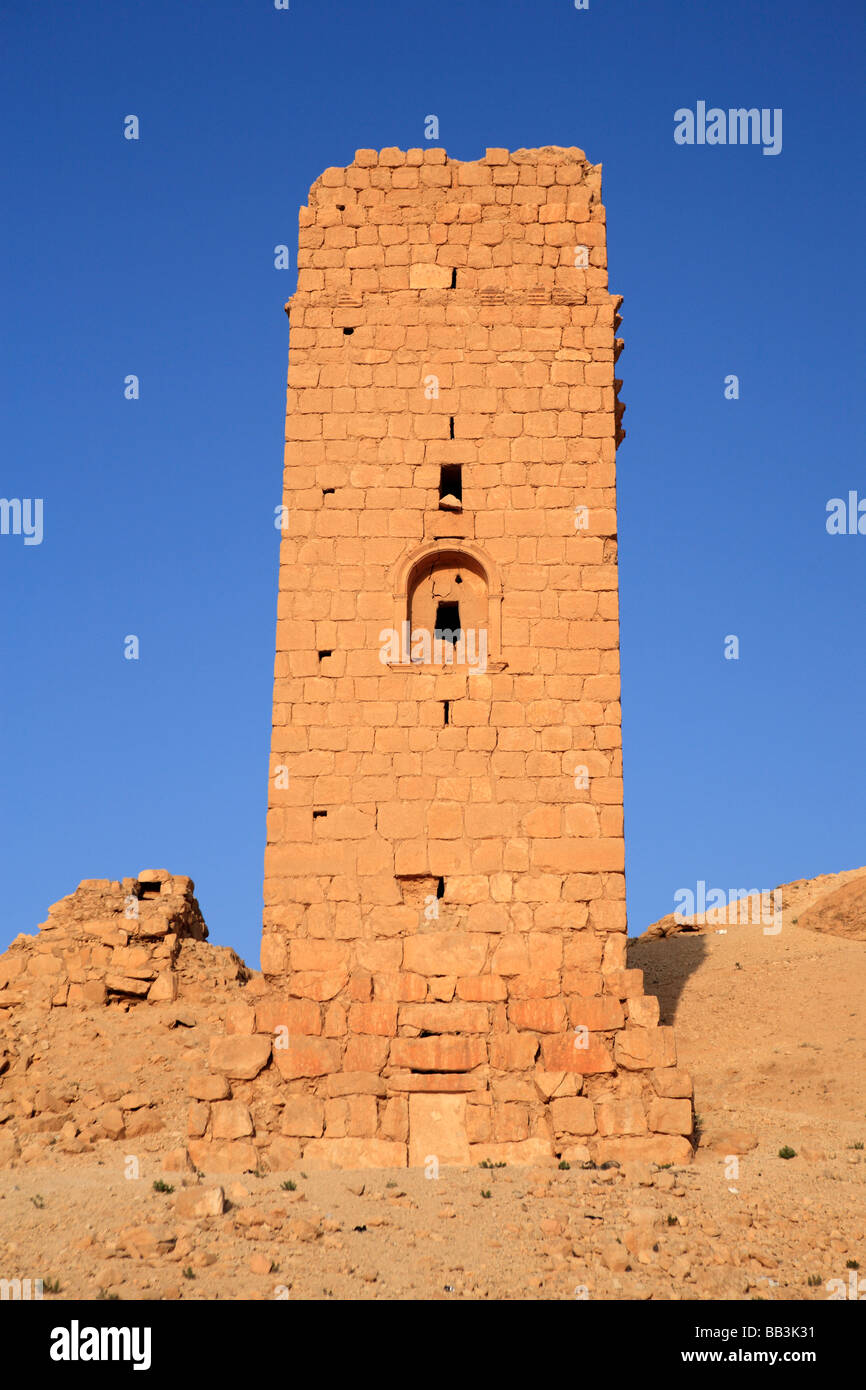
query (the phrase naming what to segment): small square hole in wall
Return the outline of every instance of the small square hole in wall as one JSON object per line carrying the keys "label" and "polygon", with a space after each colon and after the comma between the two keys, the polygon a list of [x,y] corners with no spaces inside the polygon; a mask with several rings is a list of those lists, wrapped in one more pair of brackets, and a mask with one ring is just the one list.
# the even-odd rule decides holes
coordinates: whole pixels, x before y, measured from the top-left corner
{"label": "small square hole in wall", "polygon": [[318,651],[318,658],[320,663],[325,659],[330,657],[334,654],[332,649],[324,649]]}
{"label": "small square hole in wall", "polygon": [[342,329],[344,335],[348,336],[353,334],[355,330],[354,327],[349,327],[347,326]]}
{"label": "small square hole in wall", "polygon": [[313,809],[313,819],[318,819],[327,817],[327,811],[323,809]]}
{"label": "small square hole in wall", "polygon": [[[398,875],[396,879],[401,891],[403,903],[414,907],[423,913],[424,909],[429,909],[431,901],[443,898],[445,890],[445,878],[431,875]],[[437,918],[436,913],[430,913],[423,919],[435,925]]]}
{"label": "small square hole in wall", "polygon": [[141,900],[154,898],[160,895],[162,884],[158,881],[139,881],[139,893],[138,895]]}
{"label": "small square hole in wall", "polygon": [[333,495],[335,492],[335,488],[331,487],[327,487],[322,489],[323,497],[329,495]]}

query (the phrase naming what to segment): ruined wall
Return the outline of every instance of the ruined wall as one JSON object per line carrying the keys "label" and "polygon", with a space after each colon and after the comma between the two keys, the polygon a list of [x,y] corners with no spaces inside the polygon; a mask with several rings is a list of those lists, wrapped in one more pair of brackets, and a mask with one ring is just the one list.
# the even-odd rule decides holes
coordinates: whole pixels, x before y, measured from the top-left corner
{"label": "ruined wall", "polygon": [[618,639],[615,454],[622,435],[615,369],[619,299],[608,292],[601,173],[578,149],[488,150],[475,162],[450,161],[442,149],[359,151],[350,167],[325,170],[300,215],[298,290],[290,303],[290,346],[262,966],[270,986],[248,1028],[276,1039],[265,1119],[309,1161],[393,1163],[511,1158],[612,1156],[627,1151],[680,1160],[690,1153],[691,1091],[675,1067],[674,1039],[626,958]]}
{"label": "ruined wall", "polygon": [[133,880],[82,880],[75,892],[53,904],[36,937],[20,935],[0,960],[0,1011],[23,1003],[46,1008],[65,1006],[83,1008],[108,1004],[172,1001],[178,994],[174,968],[182,939],[206,940],[208,933],[195,896],[193,880],[185,876],[174,876],[164,870],[146,870]]}

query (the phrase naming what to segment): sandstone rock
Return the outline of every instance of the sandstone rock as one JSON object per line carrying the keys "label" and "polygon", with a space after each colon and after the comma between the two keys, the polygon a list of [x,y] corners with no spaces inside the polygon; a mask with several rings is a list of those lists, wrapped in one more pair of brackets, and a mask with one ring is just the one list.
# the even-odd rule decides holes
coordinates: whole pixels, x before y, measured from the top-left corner
{"label": "sandstone rock", "polygon": [[616,1035],[614,1054],[617,1064],[627,1069],[660,1068],[676,1066],[676,1052],[672,1027],[645,1028],[627,1027]]}
{"label": "sandstone rock", "polygon": [[291,1095],[286,1097],[280,1129],[283,1135],[289,1137],[319,1137],[323,1134],[324,1120],[324,1103],[316,1097],[304,1095]]}
{"label": "sandstone rock", "polygon": [[301,1145],[297,1139],[274,1137],[266,1151],[266,1163],[269,1171],[274,1172],[289,1171],[298,1168],[301,1155]]}
{"label": "sandstone rock", "polygon": [[635,1159],[663,1166],[669,1164],[691,1165],[694,1153],[687,1138],[657,1134],[643,1137],[601,1138],[593,1143],[593,1156],[598,1164],[610,1161],[624,1163]]}
{"label": "sandstone rock", "polygon": [[173,1002],[178,996],[178,978],[174,971],[168,970],[159,972],[150,987],[147,993],[148,1000],[152,1002]]}
{"label": "sandstone rock", "polygon": [[127,1227],[119,1233],[118,1242],[130,1255],[144,1259],[166,1254],[172,1250],[176,1241],[176,1234],[168,1225],[158,1224]]}
{"label": "sandstone rock", "polygon": [[407,1150],[405,1144],[387,1140],[345,1137],[330,1139],[326,1138],[312,1139],[305,1145],[303,1152],[303,1166],[311,1170],[334,1169],[393,1168],[407,1166]]}
{"label": "sandstone rock", "polygon": [[340,1046],[336,1041],[312,1037],[299,1037],[289,1040],[289,1047],[276,1047],[274,1051],[274,1060],[281,1075],[288,1080],[306,1077],[324,1076],[339,1069],[340,1061]]}
{"label": "sandstone rock", "polygon": [[212,1071],[222,1074],[231,1079],[252,1079],[258,1075],[267,1064],[271,1056],[271,1038],[255,1035],[250,1037],[242,1036],[216,1037],[211,1040],[209,1052],[209,1065]]}
{"label": "sandstone rock", "polygon": [[101,1129],[109,1139],[117,1140],[123,1136],[125,1132],[124,1118],[120,1110],[115,1107],[109,1107],[102,1111],[98,1118]]}
{"label": "sandstone rock", "polygon": [[252,1118],[248,1107],[240,1101],[227,1100],[211,1104],[212,1135],[215,1140],[234,1140],[244,1138],[254,1133]]}
{"label": "sandstone rock", "polygon": [[125,1129],[126,1137],[131,1139],[147,1134],[158,1132],[164,1128],[163,1120],[156,1112],[140,1110],[130,1115],[125,1121]]}
{"label": "sandstone rock", "polygon": [[440,1165],[467,1165],[470,1161],[470,1150],[466,1122],[466,1095],[426,1095],[414,1094],[409,1097],[409,1166],[425,1166],[430,1155],[435,1155]]}
{"label": "sandstone rock", "polygon": [[224,1076],[204,1073],[197,1073],[191,1077],[188,1085],[187,1094],[195,1099],[202,1101],[216,1101],[229,1098],[231,1093],[228,1081]]}
{"label": "sandstone rock", "polygon": [[149,1106],[150,1100],[144,1092],[138,1091],[136,1092],[128,1092],[119,1098],[118,1104],[121,1111],[134,1111]]}
{"label": "sandstone rock", "polygon": [[470,1146],[470,1157],[473,1164],[488,1160],[494,1163],[503,1162],[509,1165],[524,1165],[549,1163],[550,1167],[556,1164],[551,1141],[538,1136],[519,1141],[475,1144]]}
{"label": "sandstone rock", "polygon": [[690,1135],[693,1128],[693,1117],[691,1101],[684,1099],[666,1099],[658,1098],[650,1102],[647,1114],[649,1128],[652,1132],[675,1135]]}
{"label": "sandstone rock", "polygon": [[595,1110],[592,1103],[587,1097],[573,1097],[553,1100],[550,1106],[550,1112],[557,1135],[568,1135],[577,1136],[594,1134],[596,1130]]}
{"label": "sandstone rock", "polygon": [[200,1138],[205,1134],[210,1118],[210,1105],[202,1102],[192,1102],[189,1106],[187,1112],[187,1134],[196,1138]]}
{"label": "sandstone rock", "polygon": [[213,1142],[203,1139],[190,1139],[188,1146],[190,1156],[196,1168],[206,1173],[236,1173],[256,1170],[259,1165],[259,1157],[257,1149],[252,1143],[243,1140],[233,1141]]}
{"label": "sandstone rock", "polygon": [[225,1208],[225,1196],[222,1186],[204,1187],[194,1186],[181,1189],[177,1194],[175,1200],[175,1212],[180,1219],[200,1219],[222,1215]]}
{"label": "sandstone rock", "polygon": [[691,1099],[693,1092],[692,1078],[686,1071],[674,1068],[651,1071],[650,1076],[654,1089],[659,1096],[671,1099]]}
{"label": "sandstone rock", "polygon": [[106,989],[110,992],[142,998],[146,997],[150,989],[150,981],[137,979],[129,975],[110,973],[105,976],[104,984]]}

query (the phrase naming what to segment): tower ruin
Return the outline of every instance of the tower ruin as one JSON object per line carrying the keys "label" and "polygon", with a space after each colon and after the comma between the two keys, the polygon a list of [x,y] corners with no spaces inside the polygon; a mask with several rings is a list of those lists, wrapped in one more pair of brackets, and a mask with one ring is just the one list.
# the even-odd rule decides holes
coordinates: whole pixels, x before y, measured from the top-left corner
{"label": "tower ruin", "polygon": [[601,173],[578,148],[491,149],[478,161],[450,160],[442,149],[358,151],[351,166],[325,170],[300,213],[298,289],[289,304],[290,344],[262,964],[269,991],[257,1004],[255,1029],[274,1038],[274,1125],[304,1163],[347,1167],[563,1159],[689,1161],[692,1120],[690,1080],[677,1068],[673,1029],[659,1026],[658,1001],[644,994],[641,972],[627,969],[618,629],[615,457],[623,433],[615,370],[619,298],[608,292]]}

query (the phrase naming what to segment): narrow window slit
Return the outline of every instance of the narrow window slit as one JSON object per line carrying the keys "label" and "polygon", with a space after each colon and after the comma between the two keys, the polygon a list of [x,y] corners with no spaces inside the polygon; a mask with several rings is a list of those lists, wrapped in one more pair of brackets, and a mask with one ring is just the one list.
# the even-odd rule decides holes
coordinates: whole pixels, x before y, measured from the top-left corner
{"label": "narrow window slit", "polygon": [[452,268],[451,288],[457,287],[457,271],[456,267]]}
{"label": "narrow window slit", "polygon": [[443,700],[444,725],[449,725],[450,721],[450,700]]}
{"label": "narrow window slit", "polygon": [[440,876],[437,881],[437,887],[436,896],[438,900],[444,897],[445,889],[445,882],[444,877]]}
{"label": "narrow window slit", "polygon": [[450,438],[453,440],[455,437],[455,426],[454,417],[452,416],[449,421]]}

